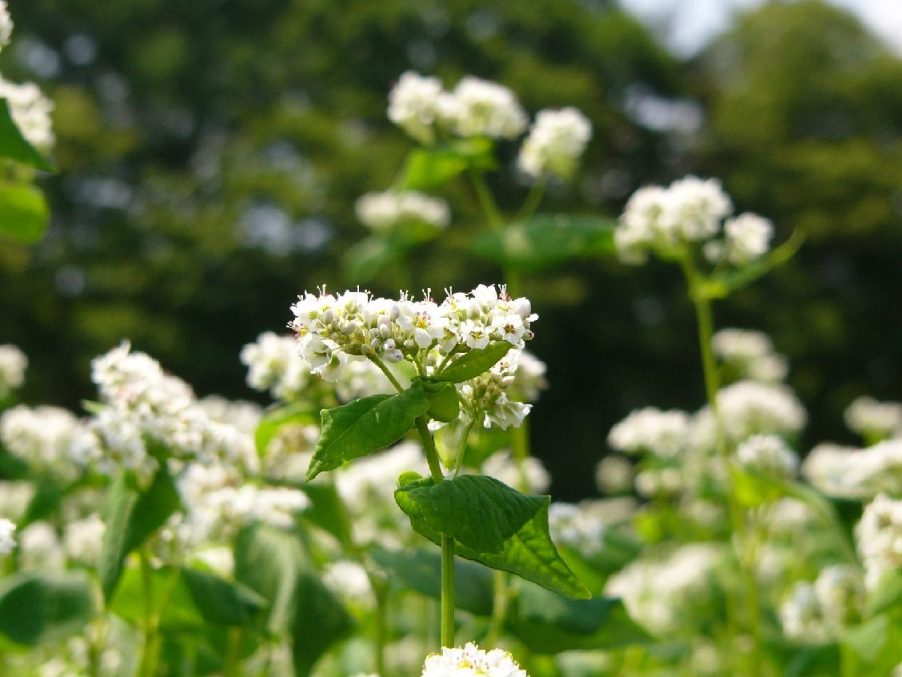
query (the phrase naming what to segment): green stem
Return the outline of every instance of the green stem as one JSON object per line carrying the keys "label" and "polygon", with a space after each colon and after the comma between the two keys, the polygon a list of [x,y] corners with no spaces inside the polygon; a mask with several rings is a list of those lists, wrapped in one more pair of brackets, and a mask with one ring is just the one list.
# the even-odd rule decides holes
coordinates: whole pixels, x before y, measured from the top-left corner
{"label": "green stem", "polygon": [[143,547],[139,551],[140,566],[142,578],[144,603],[143,632],[143,641],[138,673],[139,677],[151,677],[156,671],[158,644],[157,624],[159,620],[155,617],[154,606],[153,570],[148,552]]}
{"label": "green stem", "polygon": [[380,677],[384,677],[385,673],[385,648],[387,641],[387,614],[388,586],[385,581],[378,579],[375,575],[370,575],[370,580],[374,593],[376,602],[375,617],[375,672]]}
{"label": "green stem", "polygon": [[504,620],[506,616],[509,603],[509,577],[506,572],[496,569],[493,573],[493,604],[489,630],[485,639],[485,646],[492,647],[497,646],[498,640],[502,630]]}
{"label": "green stem", "polygon": [[238,677],[242,674],[240,662],[241,652],[242,628],[239,626],[228,627],[226,641],[227,641],[224,671],[225,677]]}
{"label": "green stem", "polygon": [[383,373],[398,392],[403,392],[403,388],[397,379],[380,358],[374,355],[369,355],[368,359],[376,365]]}
{"label": "green stem", "polygon": [[[474,170],[470,170],[469,175],[480,206],[486,218],[488,226],[495,231],[500,231],[504,229],[505,219],[493,197],[482,174]],[[520,275],[514,269],[507,265],[502,265],[502,275],[510,295],[515,296],[519,295],[521,287]]]}
{"label": "green stem", "polygon": [[[737,555],[738,560],[742,595],[746,607],[747,625],[753,644],[750,655],[750,674],[759,674],[759,660],[760,634],[758,593],[754,575],[750,568],[753,564],[749,559],[746,551],[748,539],[742,506],[737,502],[732,486],[731,468],[733,464],[730,456],[725,433],[724,422],[721,417],[718,400],[720,385],[713,349],[714,322],[711,299],[704,293],[704,279],[696,268],[687,254],[680,260],[687,282],[690,296],[695,308],[706,395],[714,420],[716,452],[727,474],[726,481],[727,501],[732,530],[738,539],[740,551]],[[735,632],[737,613],[729,602],[727,606],[728,623],[734,630],[732,634],[734,641],[737,637]]]}

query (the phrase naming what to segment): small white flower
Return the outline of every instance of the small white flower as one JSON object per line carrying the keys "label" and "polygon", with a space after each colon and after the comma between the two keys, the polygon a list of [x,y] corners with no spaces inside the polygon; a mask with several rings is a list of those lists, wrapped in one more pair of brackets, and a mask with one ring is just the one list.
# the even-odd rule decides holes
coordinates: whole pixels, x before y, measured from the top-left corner
{"label": "small white flower", "polygon": [[0,557],[7,555],[16,547],[15,533],[16,529],[16,524],[5,518],[0,518]]}
{"label": "small white flower", "polygon": [[52,102],[48,99],[34,83],[15,84],[0,77],[0,97],[7,100],[13,120],[27,141],[40,150],[47,151],[51,149],[55,140],[52,128],[51,113],[54,107]]}
{"label": "small white flower", "polygon": [[548,513],[550,530],[553,541],[557,544],[568,546],[585,557],[590,558],[602,552],[604,545],[605,524],[598,513],[597,502],[585,501],[579,504],[556,502],[550,504]]}
{"label": "small white flower", "polygon": [[902,402],[880,402],[870,397],[862,396],[853,401],[847,408],[844,413],[845,422],[849,429],[861,435],[869,441],[873,441],[896,435],[902,435]]}
{"label": "small white flower", "polygon": [[0,345],[0,398],[4,397],[10,392],[21,387],[24,382],[25,371],[28,364],[28,359],[20,349],[13,345],[9,344]]}
{"label": "small white flower", "polygon": [[862,517],[855,531],[857,547],[865,568],[866,576],[866,584],[869,590],[873,590],[886,573],[902,569],[902,500],[895,500],[881,493],[865,507]]}
{"label": "small white flower", "polygon": [[787,478],[793,478],[798,471],[799,463],[798,456],[786,443],[780,436],[769,434],[752,435],[739,444],[736,453],[737,459],[741,465],[747,468]]}
{"label": "small white flower", "polygon": [[558,110],[543,110],[538,113],[528,136],[522,145],[518,161],[519,168],[526,174],[534,178],[548,174],[567,179],[573,174],[576,164],[592,134],[591,124],[581,112],[574,108],[569,107]]}
{"label": "small white flower", "polygon": [[483,465],[482,474],[493,477],[512,487],[517,487],[528,494],[541,494],[547,491],[551,481],[550,475],[541,460],[531,456],[518,460],[513,457],[511,452],[497,452],[488,458]]}
{"label": "small white flower", "polygon": [[677,410],[663,411],[653,407],[648,407],[630,413],[628,417],[615,425],[609,433],[607,441],[612,449],[630,454],[651,453],[664,457],[675,457],[685,448],[690,421],[687,413]]}
{"label": "small white flower", "polygon": [[9,13],[6,0],[0,0],[0,49],[7,46],[10,41],[13,28],[13,22]]}
{"label": "small white flower", "polygon": [[464,76],[451,94],[444,94],[439,98],[440,114],[444,122],[456,134],[463,137],[483,136],[493,138],[513,139],[520,135],[526,127],[527,117],[511,90],[496,83],[469,76]]}
{"label": "small white flower", "polygon": [[66,525],[64,535],[64,544],[66,552],[69,558],[85,565],[94,566],[99,562],[102,538],[106,528],[104,523],[97,513],[93,513],[86,518],[70,522]]}
{"label": "small white flower", "polygon": [[420,677],[529,677],[527,673],[520,667],[509,653],[501,649],[494,649],[487,652],[481,649],[475,643],[468,643],[462,648],[443,648],[441,654],[433,654],[427,657]]}
{"label": "small white flower", "polygon": [[431,143],[435,138],[434,128],[439,116],[439,104],[443,89],[441,81],[434,77],[426,77],[409,71],[404,73],[389,94],[388,118],[403,129],[413,138],[424,143]]}
{"label": "small white flower", "polygon": [[724,223],[725,245],[725,254],[730,262],[740,265],[748,263],[759,258],[768,251],[774,230],[773,225],[771,221],[755,214],[749,213],[743,213],[736,217],[728,220]]}
{"label": "small white flower", "polygon": [[444,229],[450,222],[450,210],[445,200],[415,191],[388,191],[379,193],[368,193],[360,197],[355,204],[355,211],[359,221],[376,233],[387,233],[397,226],[409,223],[425,224],[436,229]]}

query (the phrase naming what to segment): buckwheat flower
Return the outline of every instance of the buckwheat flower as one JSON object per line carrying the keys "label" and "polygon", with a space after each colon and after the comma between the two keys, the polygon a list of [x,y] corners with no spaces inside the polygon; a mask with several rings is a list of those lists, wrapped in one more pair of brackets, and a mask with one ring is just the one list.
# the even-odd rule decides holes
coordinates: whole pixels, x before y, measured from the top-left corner
{"label": "buckwheat flower", "polygon": [[626,494],[632,491],[634,474],[632,463],[627,459],[618,455],[607,455],[597,464],[595,472],[595,485],[603,494],[610,495]]}
{"label": "buckwheat flower", "polygon": [[248,367],[246,382],[253,389],[264,392],[269,390],[275,399],[286,401],[297,399],[310,385],[310,366],[299,354],[296,340],[290,336],[280,336],[272,332],[264,332],[258,336],[256,342],[247,344],[242,349],[240,355],[241,362]]}
{"label": "buckwheat flower", "polygon": [[663,411],[653,407],[648,407],[630,413],[626,418],[618,423],[610,430],[607,440],[608,444],[612,449],[629,454],[651,453],[664,457],[675,457],[685,448],[690,420],[686,413],[678,410]]}
{"label": "buckwheat flower", "polygon": [[829,634],[833,637],[838,637],[843,628],[857,623],[860,619],[864,604],[865,596],[864,582],[860,571],[856,567],[844,564],[826,566],[819,574],[815,582],[814,587]]}
{"label": "buckwheat flower", "polygon": [[518,165],[521,171],[531,177],[537,178],[543,175],[553,175],[566,180],[571,177],[578,161],[592,135],[591,123],[579,110],[569,107],[558,110],[543,110],[538,113],[530,131],[520,150]]}
{"label": "buckwheat flower", "polygon": [[417,191],[387,191],[376,193],[368,193],[360,197],[355,204],[355,211],[359,221],[376,233],[386,234],[398,226],[405,224],[424,224],[438,230],[446,228],[450,222],[450,210],[446,201],[441,198],[430,196]]}
{"label": "buckwheat flower", "polygon": [[397,83],[390,92],[389,97],[388,118],[415,139],[423,143],[432,143],[435,139],[435,127],[439,114],[439,104],[443,89],[441,81],[434,77],[422,76],[414,72],[408,71],[401,75]]}
{"label": "buckwheat flower", "polygon": [[686,488],[683,476],[679,468],[673,467],[656,467],[643,469],[635,475],[635,490],[640,496],[648,498],[660,498],[673,497]]}
{"label": "buckwheat flower", "polygon": [[96,566],[99,561],[102,538],[106,528],[105,524],[96,512],[83,519],[66,523],[63,541],[65,550],[69,559],[88,566]]}
{"label": "buckwheat flower", "polygon": [[526,129],[527,117],[511,90],[499,84],[470,76],[464,76],[451,94],[444,94],[439,97],[439,115],[452,132],[463,137],[482,137],[512,139],[517,137]]}
{"label": "buckwheat flower", "polygon": [[716,234],[720,227],[720,222],[732,212],[733,206],[731,200],[722,189],[720,182],[715,179],[703,179],[693,176],[688,176],[672,183],[667,190],[667,194],[660,220],[665,231],[677,231],[687,241],[703,240]]}
{"label": "buckwheat flower", "polygon": [[517,399],[527,402],[535,402],[539,397],[541,391],[548,388],[546,377],[547,367],[545,363],[527,350],[522,350],[519,357],[513,383],[510,388],[518,395]]}
{"label": "buckwheat flower", "polygon": [[82,424],[72,413],[59,407],[47,406],[29,407],[20,405],[4,412],[0,419],[0,439],[8,451],[27,463],[33,471],[51,474],[66,480],[74,479],[79,472],[73,453],[73,447],[81,436],[89,434]]}
{"label": "buckwheat flower", "polygon": [[420,677],[529,677],[527,673],[516,663],[511,654],[501,649],[493,649],[487,652],[481,649],[475,643],[468,643],[462,648],[450,648],[444,647],[441,654],[433,654],[427,657]]}
{"label": "buckwheat flower", "polygon": [[747,378],[754,381],[773,382],[783,381],[787,373],[788,367],[785,356],[776,353],[769,337],[760,331],[727,328],[717,332],[712,339],[712,347],[716,356],[734,371],[741,378]]}
{"label": "buckwheat flower", "polygon": [[13,28],[13,22],[8,10],[6,0],[0,0],[0,49],[1,49],[9,44]]}
{"label": "buckwheat flower", "polygon": [[736,217],[728,220],[724,223],[725,245],[725,256],[732,263],[738,265],[744,265],[759,258],[768,251],[774,228],[771,221],[755,214],[749,213],[743,213]]}
{"label": "buckwheat flower", "polygon": [[655,559],[644,557],[634,561],[608,579],[605,589],[605,595],[621,597],[630,615],[652,633],[661,636],[691,633],[694,624],[704,620],[706,609],[716,599],[714,575],[723,557],[723,549],[712,543],[694,543],[683,546],[666,556]]}
{"label": "buckwheat flower", "polygon": [[21,350],[15,346],[10,344],[0,345],[0,398],[7,396],[10,392],[19,388],[24,382],[25,371],[28,364],[27,358]]}
{"label": "buckwheat flower", "polygon": [[830,496],[863,499],[871,498],[883,492],[893,495],[902,495],[902,439],[890,439],[861,450],[828,444],[820,445],[810,452],[803,466],[803,473],[812,484]]}
{"label": "buckwheat flower", "polygon": [[[731,441],[737,442],[755,434],[773,433],[790,438],[799,433],[807,421],[807,414],[802,404],[788,387],[777,384],[767,384],[744,380],[721,389],[717,396],[720,416],[726,436]],[[697,444],[713,444],[714,432],[714,420],[709,408],[705,407],[694,417],[691,436]]]}
{"label": "buckwheat flower", "polygon": [[799,582],[793,589],[789,597],[778,611],[784,634],[787,638],[801,644],[822,644],[829,641],[829,634],[824,617],[823,610],[814,587],[811,583]]}
{"label": "buckwheat flower", "polygon": [[15,84],[0,77],[0,97],[7,100],[12,118],[23,135],[30,144],[45,152],[51,149],[55,140],[52,128],[51,113],[54,107],[52,102],[48,99],[34,83]]}
{"label": "buckwheat flower", "polygon": [[796,475],[799,465],[798,455],[791,449],[781,437],[771,434],[759,434],[750,437],[740,443],[736,451],[736,457],[740,465],[749,469],[789,479]]}
{"label": "buckwheat flower", "polygon": [[521,351],[511,350],[507,355],[494,365],[490,370],[475,378],[457,385],[463,409],[471,420],[482,414],[484,428],[496,427],[503,430],[513,427],[519,427],[531,410],[532,405],[512,400],[508,397],[507,391],[515,381]]}
{"label": "buckwheat flower", "polygon": [[257,428],[263,415],[262,407],[258,403],[240,400],[231,400],[215,395],[210,395],[201,399],[196,403],[211,421],[219,423],[228,423],[240,432],[246,435],[253,435]]}
{"label": "buckwheat flower", "polygon": [[877,441],[896,435],[902,435],[902,403],[896,402],[880,402],[870,397],[863,396],[854,400],[847,408],[844,413],[845,422],[849,429],[859,434],[870,442]]}
{"label": "buckwheat flower", "polygon": [[902,500],[895,500],[886,495],[881,494],[865,507],[863,514],[855,530],[857,548],[865,569],[865,581],[868,589],[873,590],[886,573],[902,569]]}
{"label": "buckwheat flower", "polygon": [[349,402],[369,395],[392,393],[393,387],[385,375],[375,364],[365,359],[349,359],[342,363],[337,379],[334,384],[336,397],[342,402]]}
{"label": "buckwheat flower", "polygon": [[801,467],[801,475],[813,486],[829,496],[841,498],[853,498],[859,496],[861,488],[851,483],[848,471],[854,462],[851,456],[859,452],[856,448],[827,443],[823,443],[816,446],[806,455]]}
{"label": "buckwheat flower", "polygon": [[328,588],[343,600],[370,609],[374,604],[373,591],[366,570],[359,563],[348,560],[339,560],[328,563],[323,574],[323,582]]}
{"label": "buckwheat flower", "polygon": [[57,571],[65,568],[65,553],[56,532],[52,526],[46,522],[38,521],[30,524],[19,532],[19,566],[21,570],[32,570]]}
{"label": "buckwheat flower", "polygon": [[8,518],[14,521],[19,521],[24,517],[29,505],[38,490],[35,483],[23,480],[0,480],[0,517]]}
{"label": "buckwheat flower", "polygon": [[0,518],[0,557],[10,554],[16,547],[15,533],[16,529],[16,524],[5,518]]}
{"label": "buckwheat flower", "polygon": [[510,452],[504,451],[493,454],[485,461],[482,468],[482,474],[493,477],[510,486],[519,488],[526,493],[533,494],[540,494],[546,492],[551,483],[551,477],[541,460],[531,456],[518,460],[514,458]]}
{"label": "buckwheat flower", "polygon": [[579,504],[556,502],[551,503],[548,510],[549,526],[552,539],[556,544],[568,547],[587,558],[591,558],[601,553],[604,547],[605,526],[593,501],[584,501]]}

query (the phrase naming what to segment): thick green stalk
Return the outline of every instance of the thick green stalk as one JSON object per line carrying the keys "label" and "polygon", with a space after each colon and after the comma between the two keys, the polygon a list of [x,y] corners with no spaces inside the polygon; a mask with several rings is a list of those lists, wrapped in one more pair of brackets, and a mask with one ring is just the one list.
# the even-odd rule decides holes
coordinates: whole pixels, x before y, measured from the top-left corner
{"label": "thick green stalk", "polygon": [[149,555],[145,549],[141,547],[139,554],[143,588],[144,615],[143,620],[143,640],[138,673],[139,677],[150,677],[155,674],[159,644],[158,637],[158,619],[155,614],[154,602],[153,570]]}

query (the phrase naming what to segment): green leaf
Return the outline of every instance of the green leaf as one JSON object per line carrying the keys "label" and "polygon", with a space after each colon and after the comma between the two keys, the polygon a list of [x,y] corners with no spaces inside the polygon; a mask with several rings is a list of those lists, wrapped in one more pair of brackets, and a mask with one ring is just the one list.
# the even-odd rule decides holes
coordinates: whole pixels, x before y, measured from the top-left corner
{"label": "green leaf", "polygon": [[320,656],[336,641],[348,633],[352,627],[352,621],[339,600],[322,584],[301,543],[295,536],[263,525],[259,525],[241,530],[235,544],[235,578],[262,596],[270,604],[265,621],[271,632],[290,634],[292,641],[292,653],[296,675],[306,675]]}
{"label": "green leaf", "polygon": [[548,496],[525,496],[491,477],[466,475],[434,484],[431,479],[420,479],[401,486],[395,493],[396,502],[408,516],[415,531],[438,544],[443,533],[455,538],[455,553],[462,557],[480,562],[490,567],[511,572],[552,590],[577,598],[588,598],[590,594],[561,558],[550,538],[548,530]]}
{"label": "green leaf", "polygon": [[123,571],[120,580],[108,605],[109,610],[121,618],[135,625],[141,625],[147,612],[145,601],[145,586],[149,585],[151,592],[151,612],[159,617],[161,629],[178,633],[199,631],[205,627],[205,621],[197,607],[187,587],[179,567],[167,566],[151,570],[148,582],[139,565],[127,565]]}
{"label": "green leaf", "polygon": [[245,586],[227,581],[210,573],[191,568],[182,568],[182,576],[197,608],[206,621],[215,625],[242,625],[250,621],[263,606],[266,600]]}
{"label": "green leaf", "polygon": [[347,461],[387,447],[400,439],[413,427],[415,419],[428,411],[430,403],[421,386],[417,384],[397,395],[375,395],[322,411],[322,431],[307,473],[308,482],[320,473],[337,468]]}
{"label": "green leaf", "polygon": [[[433,549],[419,549],[399,551],[382,549],[377,547],[371,553],[374,561],[388,573],[391,582],[404,589],[409,589],[436,599],[440,599],[441,591],[441,554]],[[494,584],[491,572],[484,567],[469,561],[457,559],[455,563],[454,581],[455,585],[455,603],[456,607],[480,616],[487,616],[492,614]]]}
{"label": "green leaf", "polygon": [[473,250],[477,255],[509,268],[533,272],[557,266],[579,258],[587,258],[615,252],[613,234],[617,224],[615,220],[597,217],[562,214],[555,215],[541,214],[523,223],[512,224],[502,230],[484,233],[474,241]]}
{"label": "green leaf", "polygon": [[754,507],[777,500],[787,495],[789,489],[785,480],[775,475],[744,468],[732,467],[731,472],[733,488],[737,501],[742,505],[749,507]]}
{"label": "green leaf", "polygon": [[139,490],[131,476],[124,474],[120,475],[108,493],[104,519],[106,527],[103,537],[98,571],[105,599],[109,601],[121,575],[125,559],[129,553],[144,543],[149,536],[166,522],[170,515],[181,507],[179,495],[164,464],[158,471],[149,487],[144,491]]}
{"label": "green leaf", "polygon": [[507,627],[534,651],[541,653],[556,653],[569,650],[609,649],[651,642],[652,638],[628,616],[621,600],[613,598],[598,598],[586,600],[573,600],[522,581],[518,586],[519,593],[516,611],[508,618]]}
{"label": "green leaf", "polygon": [[58,640],[70,635],[81,633],[94,614],[94,597],[91,582],[86,573],[73,571],[50,574],[23,572],[0,581],[0,632],[16,643],[30,645]]}
{"label": "green leaf", "polygon": [[334,536],[345,546],[352,547],[351,527],[346,508],[334,485],[329,483],[297,483],[298,487],[303,490],[310,500],[310,505],[302,513],[303,519],[323,529]]}
{"label": "green leaf", "polygon": [[355,283],[366,283],[377,277],[382,270],[398,262],[403,258],[405,251],[394,239],[374,236],[370,236],[361,240],[350,247],[344,257],[343,263],[345,277]]}
{"label": "green leaf", "polygon": [[457,390],[453,383],[443,382],[422,381],[423,387],[430,404],[427,414],[433,419],[442,422],[450,422],[455,420],[459,417],[460,409],[460,404]]}
{"label": "green leaf", "polygon": [[508,341],[495,341],[481,349],[472,349],[450,363],[438,374],[434,377],[434,381],[458,383],[474,378],[487,371],[505,356],[512,346]]}
{"label": "green leaf", "polygon": [[296,403],[274,409],[265,413],[255,431],[255,444],[258,455],[262,457],[265,456],[270,443],[276,437],[283,426],[297,424],[314,424],[316,420],[308,405],[304,403]]}
{"label": "green leaf", "polygon": [[709,279],[700,288],[701,294],[710,299],[718,299],[725,298],[733,292],[749,285],[775,268],[789,261],[799,249],[804,241],[804,237],[800,231],[794,231],[788,240],[759,259],[748,264]]}
{"label": "green leaf", "polygon": [[488,138],[460,139],[449,144],[425,148],[417,148],[410,152],[401,173],[399,188],[407,190],[428,190],[441,186],[467,170],[486,171],[495,168],[495,163],[492,155],[494,143]]}
{"label": "green leaf", "polygon": [[41,170],[53,172],[57,169],[36,149],[29,143],[13,120],[7,99],[0,98],[0,157],[5,157]]}
{"label": "green leaf", "polygon": [[50,214],[44,195],[37,187],[26,183],[0,182],[0,236],[24,244],[34,244],[43,238],[49,224]]}
{"label": "green leaf", "polygon": [[880,579],[877,586],[870,593],[867,598],[865,606],[865,616],[870,617],[881,613],[901,603],[902,601],[902,571],[889,571]]}

